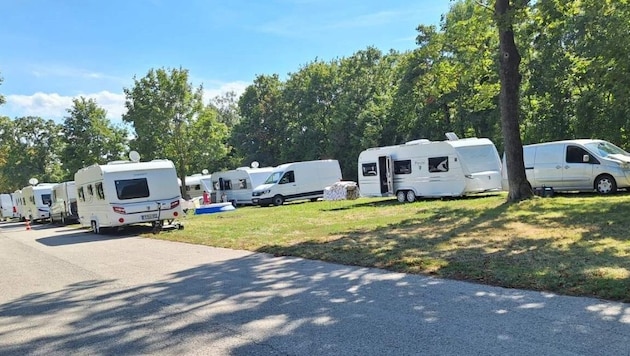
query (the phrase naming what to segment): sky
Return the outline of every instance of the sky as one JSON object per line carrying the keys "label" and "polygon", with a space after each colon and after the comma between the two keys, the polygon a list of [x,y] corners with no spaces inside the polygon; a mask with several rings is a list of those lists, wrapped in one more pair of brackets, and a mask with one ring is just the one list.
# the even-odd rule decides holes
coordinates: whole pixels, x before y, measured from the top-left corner
{"label": "sky", "polygon": [[9,117],[36,116],[62,122],[75,97],[92,98],[107,111],[107,116],[113,123],[120,122],[124,109],[124,88],[132,88],[135,80],[143,77],[152,69],[182,68],[189,71],[189,80],[193,87],[203,86],[206,101],[226,91],[233,91],[239,94],[259,75],[278,74],[282,80],[314,60],[328,61],[349,56],[372,45],[385,53],[391,49],[403,51],[415,48],[416,27],[421,24],[438,26],[442,15],[449,10],[450,0],[128,0],[0,0],[0,78],[0,94],[4,95],[7,102],[0,106],[0,115]]}

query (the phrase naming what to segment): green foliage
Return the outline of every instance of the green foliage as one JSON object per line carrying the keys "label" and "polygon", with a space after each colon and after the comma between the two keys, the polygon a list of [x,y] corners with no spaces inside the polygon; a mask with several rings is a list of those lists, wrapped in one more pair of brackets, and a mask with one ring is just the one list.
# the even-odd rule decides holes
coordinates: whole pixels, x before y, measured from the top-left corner
{"label": "green foliage", "polygon": [[0,173],[3,191],[11,192],[27,185],[30,178],[36,178],[41,182],[60,182],[64,175],[61,162],[60,153],[63,145],[62,136],[62,127],[51,120],[45,120],[39,117],[21,117],[14,120],[8,120],[8,118],[2,118],[0,131],[2,146],[0,153],[1,162]]}
{"label": "green foliage", "polygon": [[169,159],[174,162],[184,187],[186,175],[198,173],[203,168],[213,169],[212,165],[225,157],[228,149],[220,147],[226,145],[226,133],[225,124],[217,120],[216,109],[205,108],[202,101],[202,88],[193,89],[188,80],[188,70],[181,69],[151,69],[144,78],[134,79],[133,89],[125,88],[127,112],[122,119],[133,126],[136,136],[130,143],[130,148],[138,151],[144,160],[161,159]]}
{"label": "green foliage", "polygon": [[73,180],[75,172],[84,167],[94,164],[103,164],[113,160],[124,159],[127,143],[127,131],[123,128],[113,126],[106,118],[106,111],[98,106],[94,100],[81,97],[73,100],[73,107],[67,110],[69,115],[65,118],[63,126],[63,136],[64,145],[61,155],[64,172],[64,180]]}

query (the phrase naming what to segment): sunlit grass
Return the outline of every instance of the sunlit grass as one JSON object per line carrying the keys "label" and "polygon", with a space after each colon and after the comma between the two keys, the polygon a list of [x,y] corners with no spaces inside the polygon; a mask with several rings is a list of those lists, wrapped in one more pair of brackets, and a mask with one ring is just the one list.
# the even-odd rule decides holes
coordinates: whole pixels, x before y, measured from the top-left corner
{"label": "sunlit grass", "polygon": [[374,267],[410,273],[425,274],[502,286],[551,291],[563,294],[595,296],[613,300],[630,301],[630,194],[623,193],[610,196],[566,194],[548,198],[538,198],[514,204],[506,204],[504,194],[456,199],[431,199],[403,205],[391,198],[371,199],[363,198],[352,201],[325,201],[289,204],[277,207],[241,207],[232,212],[204,215],[189,215],[184,219],[185,229],[147,236],[169,240],[317,259],[351,265]]}

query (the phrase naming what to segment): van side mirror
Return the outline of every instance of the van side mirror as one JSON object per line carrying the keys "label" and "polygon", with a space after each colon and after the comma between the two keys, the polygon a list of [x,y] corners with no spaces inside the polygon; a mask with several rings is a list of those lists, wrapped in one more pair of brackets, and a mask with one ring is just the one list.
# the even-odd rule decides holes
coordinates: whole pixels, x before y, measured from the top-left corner
{"label": "van side mirror", "polygon": [[583,157],[583,161],[584,163],[588,163],[590,160],[590,156],[588,154],[584,154]]}

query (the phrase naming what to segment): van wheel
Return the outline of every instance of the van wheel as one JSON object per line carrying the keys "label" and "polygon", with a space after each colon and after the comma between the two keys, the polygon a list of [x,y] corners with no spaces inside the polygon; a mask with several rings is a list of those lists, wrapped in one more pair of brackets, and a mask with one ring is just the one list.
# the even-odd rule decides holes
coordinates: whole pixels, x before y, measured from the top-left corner
{"label": "van wheel", "polygon": [[407,201],[411,203],[414,202],[415,202],[416,198],[415,192],[412,190],[408,190],[406,196]]}
{"label": "van wheel", "polygon": [[398,202],[403,203],[406,201],[406,191],[402,190],[397,192],[397,198]]}
{"label": "van wheel", "polygon": [[615,179],[612,176],[608,175],[600,175],[595,181],[595,188],[598,193],[603,194],[610,194],[614,192],[616,192],[617,188]]}
{"label": "van wheel", "polygon": [[100,228],[97,223],[96,221],[91,221],[91,229],[94,234],[100,234]]}
{"label": "van wheel", "polygon": [[283,204],[284,203],[284,199],[283,196],[279,195],[275,195],[277,196],[274,196],[272,201],[275,206],[279,206]]}

